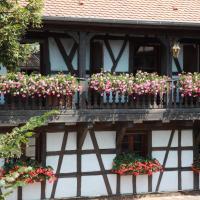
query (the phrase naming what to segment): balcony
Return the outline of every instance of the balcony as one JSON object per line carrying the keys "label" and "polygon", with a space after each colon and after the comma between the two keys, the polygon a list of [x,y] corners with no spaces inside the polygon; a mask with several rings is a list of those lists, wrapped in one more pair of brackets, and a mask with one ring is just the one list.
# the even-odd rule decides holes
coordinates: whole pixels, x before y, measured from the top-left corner
{"label": "balcony", "polygon": [[72,96],[58,97],[54,96],[44,97],[17,97],[9,95],[2,97],[2,103],[0,106],[0,118],[1,126],[12,123],[12,124],[21,123],[23,122],[32,116],[42,114],[48,110],[59,109],[61,113],[58,117],[53,120],[53,122],[65,123],[88,122],[93,122],[108,121],[112,122],[119,121],[132,121],[135,123],[141,123],[144,121],[160,121],[167,122],[177,120],[200,120],[200,97],[188,96],[183,97],[180,92],[177,81],[168,81],[168,89],[166,93],[162,95],[159,94],[155,95],[146,95],[136,96],[122,95],[109,93],[101,95],[98,92],[92,91],[86,87],[83,91],[79,92]]}

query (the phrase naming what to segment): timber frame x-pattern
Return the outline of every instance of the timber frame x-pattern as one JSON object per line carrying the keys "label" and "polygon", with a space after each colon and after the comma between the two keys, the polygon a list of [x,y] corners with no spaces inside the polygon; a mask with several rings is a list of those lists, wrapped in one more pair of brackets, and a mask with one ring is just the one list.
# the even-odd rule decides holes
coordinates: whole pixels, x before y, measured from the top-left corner
{"label": "timber frame x-pattern", "polygon": [[[163,40],[159,38],[153,37],[144,37],[146,36],[141,37],[131,36],[132,35],[117,36],[109,34],[105,34],[107,35],[96,35],[91,38],[90,43],[90,48],[91,50],[92,43],[96,41],[101,41],[104,43],[107,50],[109,54],[110,58],[112,62],[111,73],[116,72],[116,68],[123,54],[128,43],[129,43],[129,67],[128,72],[131,73],[134,71],[134,57],[135,53],[139,47],[138,45],[153,44],[161,44],[159,45],[163,46]],[[113,41],[111,40],[118,40],[123,41],[122,45],[119,51],[118,55],[115,56],[112,48],[109,41]]]}
{"label": "timber frame x-pattern", "polygon": [[[177,171],[178,173],[178,190],[182,190],[182,186],[181,173],[191,171],[191,167],[182,167],[181,160],[183,150],[189,150],[194,152],[194,158],[198,157],[199,153],[199,147],[198,147],[200,139],[199,135],[200,131],[199,126],[200,126],[199,121],[184,124],[180,122],[162,124],[158,122],[150,123],[139,124],[135,124],[132,122],[120,122],[115,124],[111,123],[77,123],[76,125],[54,124],[46,126],[36,131],[40,134],[40,141],[37,145],[37,151],[40,151],[42,163],[45,165],[47,156],[59,156],[56,174],[57,178],[77,178],[77,197],[81,197],[81,189],[82,185],[81,180],[83,176],[102,175],[108,195],[110,196],[114,195],[112,191],[110,183],[108,179],[108,175],[113,173],[111,170],[106,170],[102,158],[101,154],[116,154],[116,155],[120,153],[120,145],[127,131],[134,130],[142,131],[143,130],[147,132],[148,136],[148,155],[151,156],[153,151],[158,151],[165,152],[163,163],[164,171],[160,173],[157,182],[155,191],[153,191],[152,180],[152,176],[148,176],[148,192],[159,192],[160,186],[162,179],[164,173],[166,172]],[[95,131],[116,131],[116,148],[108,149],[100,149],[96,138]],[[170,136],[166,147],[152,147],[152,130],[171,130]],[[46,142],[47,132],[49,134],[57,132],[64,132],[61,148],[59,151],[47,151]],[[82,172],[82,165],[81,156],[89,154],[95,154],[97,158],[100,167],[100,171]],[[65,155],[77,155],[77,172],[67,173],[61,173],[61,166]],[[181,130],[193,129],[193,140],[194,146],[181,146]],[[66,150],[65,148],[67,143],[68,137],[69,132],[77,132],[77,150]],[[166,165],[169,154],[172,151],[176,151],[178,155],[178,167],[166,167]],[[94,147],[94,149],[83,150],[82,147],[88,133],[91,138],[92,144]],[[121,176],[117,175],[116,191],[116,195],[120,195]],[[199,187],[199,175],[194,172],[194,190],[197,190]],[[53,185],[51,192],[50,198],[54,199],[58,182],[56,181]],[[136,194],[137,190],[136,177],[132,175],[133,194]],[[45,199],[46,195],[45,188],[45,181],[41,186],[41,199]],[[175,136],[175,131],[179,132],[178,133],[178,144],[176,147],[172,146],[172,142]],[[22,188],[18,188],[18,199],[22,199]],[[39,145],[41,148],[40,150]]]}
{"label": "timber frame x-pattern", "polygon": [[66,34],[65,38],[73,39],[74,44],[73,45],[68,55],[68,53],[67,53],[63,44],[61,41],[61,38],[58,36],[54,36],[53,38],[55,41],[59,50],[66,65],[68,69],[68,71],[66,68],[66,72],[73,74],[76,74],[77,76],[78,72],[74,69],[74,67],[72,63],[74,57],[76,52],[78,52],[78,47],[79,47],[78,43],[74,37],[67,34]]}

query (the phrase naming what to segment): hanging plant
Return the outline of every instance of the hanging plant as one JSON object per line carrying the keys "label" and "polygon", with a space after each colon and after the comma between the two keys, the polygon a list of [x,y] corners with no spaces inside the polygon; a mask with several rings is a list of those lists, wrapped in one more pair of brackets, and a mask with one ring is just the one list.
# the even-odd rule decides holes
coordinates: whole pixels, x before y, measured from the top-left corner
{"label": "hanging plant", "polygon": [[26,158],[16,159],[6,159],[4,166],[0,169],[0,186],[2,189],[3,187],[5,192],[2,196],[2,198],[4,198],[14,191],[17,187],[21,186],[21,187],[26,185],[35,183],[39,182],[48,181],[51,183],[55,181],[56,177],[54,173],[52,168],[49,166],[43,166],[34,160],[30,159],[32,158],[24,157]]}
{"label": "hanging plant", "polygon": [[147,174],[147,175],[151,176],[154,173],[163,171],[163,167],[162,166],[157,159],[145,158],[137,155],[128,153],[129,154],[122,153],[124,154],[118,155],[117,155],[113,161],[113,163],[112,172],[121,175],[134,175],[134,176]]}
{"label": "hanging plant", "polygon": [[92,75],[89,84],[91,89],[98,92],[102,95],[105,93],[109,94],[111,92],[116,94],[117,93],[124,95],[125,94],[137,96],[138,95],[150,95],[163,94],[167,92],[168,85],[167,83],[170,79],[166,76],[160,76],[156,73],[150,73],[139,71],[138,71],[135,76],[127,74],[123,74],[117,75],[109,73],[105,73],[103,72],[96,74]]}
{"label": "hanging plant", "polygon": [[1,136],[0,143],[0,158],[17,158],[21,157],[22,153],[21,145],[28,143],[30,136],[31,138],[34,134],[34,130],[39,127],[43,126],[47,122],[50,117],[55,115],[59,114],[59,112],[55,110],[53,110],[43,114],[42,116],[37,116],[30,118],[26,124],[20,127],[15,127],[12,131]]}
{"label": "hanging plant", "polygon": [[182,96],[191,96],[195,97],[200,96],[200,73],[195,72],[193,73],[185,73],[179,74],[179,79],[180,91]]}
{"label": "hanging plant", "polygon": [[197,159],[197,161],[196,159],[192,165],[192,170],[197,173],[200,173],[200,159]]}

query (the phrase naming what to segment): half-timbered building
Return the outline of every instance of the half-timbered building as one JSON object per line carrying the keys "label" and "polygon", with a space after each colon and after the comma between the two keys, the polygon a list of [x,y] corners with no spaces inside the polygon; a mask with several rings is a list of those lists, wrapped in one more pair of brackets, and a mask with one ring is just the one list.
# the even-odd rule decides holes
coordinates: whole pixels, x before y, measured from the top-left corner
{"label": "half-timbered building", "polygon": [[[61,107],[61,114],[37,131],[41,133],[35,138],[31,139],[30,144],[26,151],[27,155],[32,156],[47,165],[51,165],[55,170],[58,180],[52,184],[46,183],[36,184],[20,188],[11,195],[10,199],[36,200],[41,199],[57,199],[81,197],[114,196],[166,192],[174,192],[200,189],[200,178],[198,173],[194,173],[191,168],[192,163],[199,155],[200,139],[199,135],[200,127],[200,105],[199,101],[183,98],[179,93],[177,84],[179,72],[200,72],[200,2],[196,0],[185,1],[179,0],[173,1],[169,0],[165,1],[157,0],[146,1],[142,0],[125,0],[121,1],[111,0],[45,0],[43,14],[43,25],[41,29],[28,31],[23,41],[29,43],[38,43],[41,55],[37,57],[40,61],[37,71],[44,75],[55,74],[59,72],[73,74],[77,76],[82,89],[73,96],[72,107]],[[155,100],[149,105],[146,98],[137,98],[133,104],[124,97],[118,97],[106,95],[100,98],[91,95],[87,83],[90,76],[101,71],[102,69],[114,73],[134,73],[138,70],[153,72],[171,77],[170,88],[165,99]],[[146,175],[134,176],[130,175],[122,176],[115,174],[111,171],[113,158],[124,150],[128,150],[158,159],[164,168],[163,172],[156,173],[151,176]],[[60,106],[55,104],[50,105],[33,103],[22,104],[17,103],[13,106],[12,102],[5,102],[1,104],[0,117],[0,132],[5,132],[24,122],[32,116],[41,114],[47,110]],[[172,53],[174,45],[179,45],[179,57],[174,57]],[[6,73],[5,69],[1,67],[1,73]],[[32,69],[30,65],[28,69],[29,74]],[[26,70],[25,66],[22,70]]]}

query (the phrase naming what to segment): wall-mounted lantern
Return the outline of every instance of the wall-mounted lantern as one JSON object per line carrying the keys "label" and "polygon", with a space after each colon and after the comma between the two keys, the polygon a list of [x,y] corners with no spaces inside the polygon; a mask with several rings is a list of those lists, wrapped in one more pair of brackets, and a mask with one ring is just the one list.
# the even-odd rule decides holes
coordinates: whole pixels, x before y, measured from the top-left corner
{"label": "wall-mounted lantern", "polygon": [[180,49],[180,44],[178,42],[174,42],[172,48],[172,54],[174,58],[178,58],[181,48]]}

